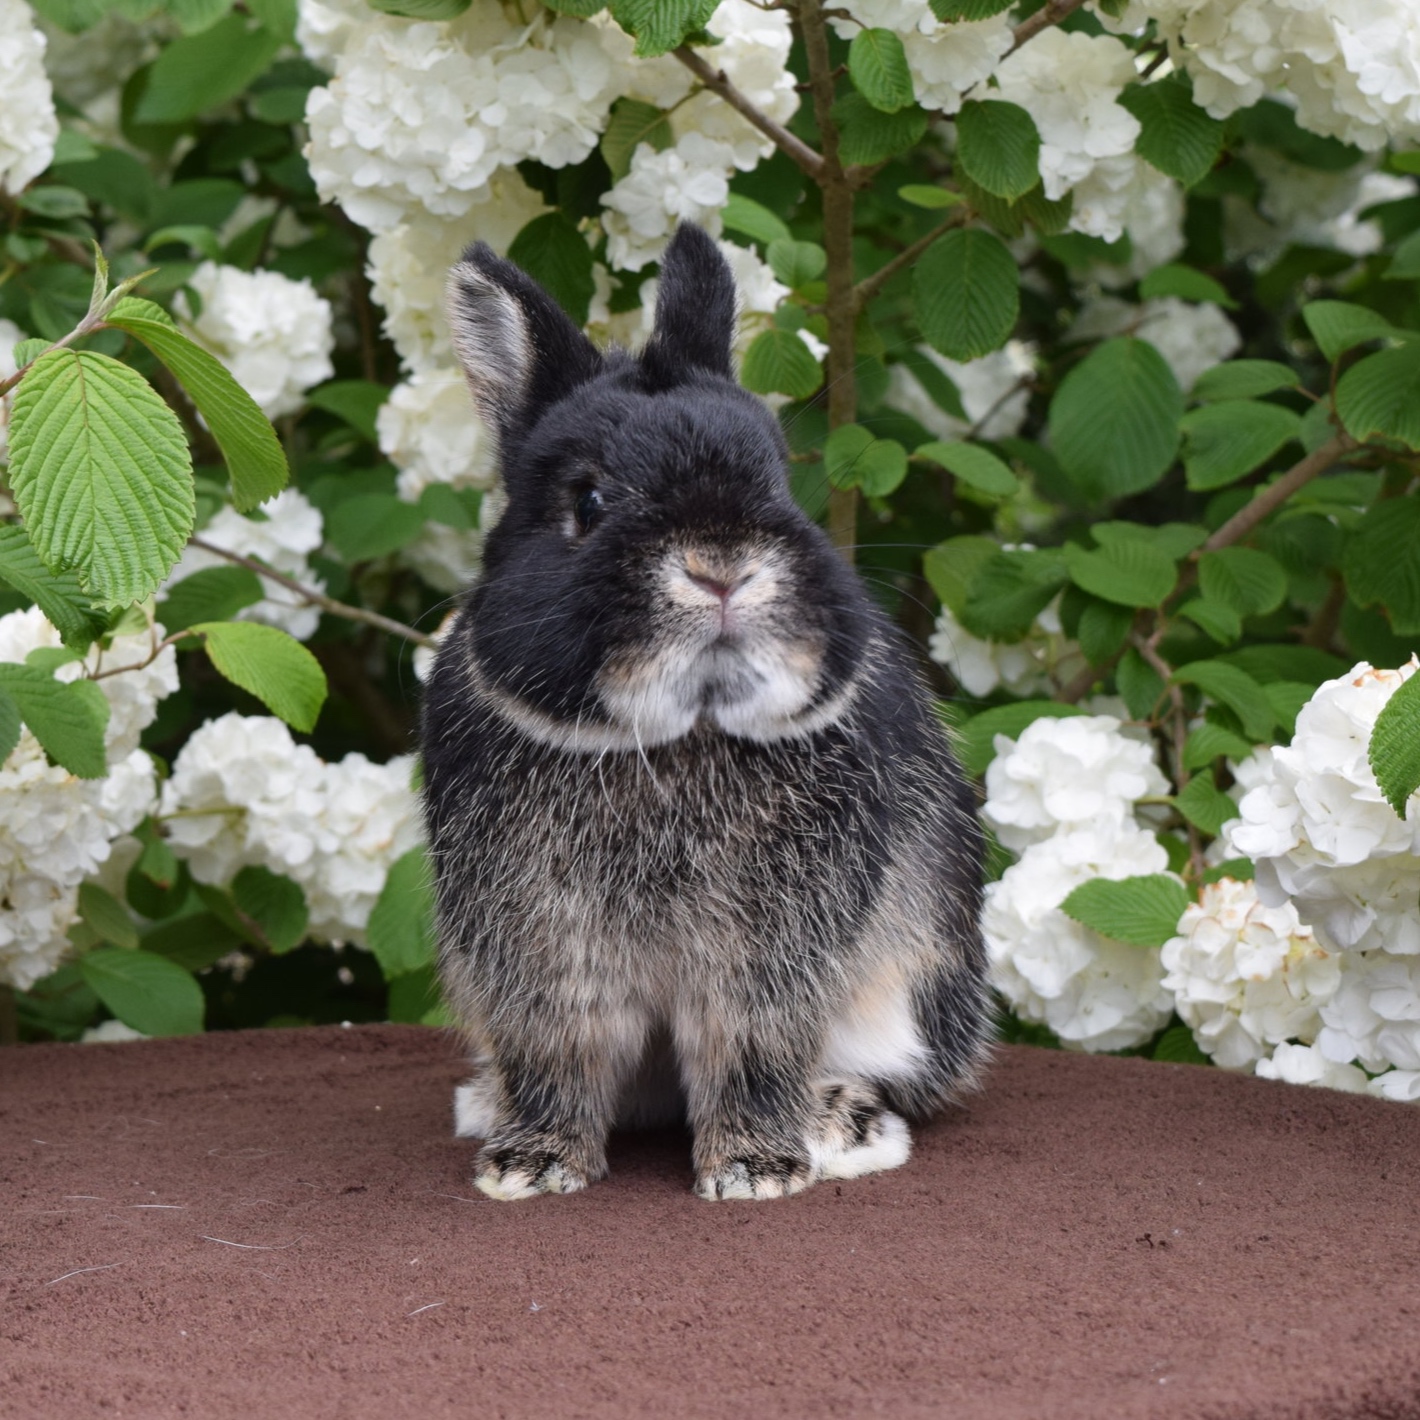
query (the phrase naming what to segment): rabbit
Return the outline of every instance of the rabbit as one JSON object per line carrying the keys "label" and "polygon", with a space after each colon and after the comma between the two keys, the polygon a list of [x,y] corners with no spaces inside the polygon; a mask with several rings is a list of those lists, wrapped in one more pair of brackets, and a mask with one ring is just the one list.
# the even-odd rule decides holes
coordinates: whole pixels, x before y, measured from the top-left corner
{"label": "rabbit", "polygon": [[470,1038],[476,1075],[456,1093],[456,1134],[482,1139],[474,1183],[499,1200],[578,1190],[605,1176],[608,1129],[687,1121],[693,1133],[694,1191],[704,1199],[766,1199],[904,1164],[911,1148],[907,1119],[924,1119],[973,1083],[991,1037],[985,954],[978,928],[982,846],[972,795],[899,634],[789,489],[787,447],[774,414],[733,378],[736,291],[728,263],[701,228],[682,224],[664,251],[653,331],[642,353],[599,352],[531,277],[477,243],[450,273],[448,307],[454,343],[479,415],[496,436],[507,505],[486,539],[483,572],[443,640],[427,684],[422,718],[423,802],[433,862],[445,997]]}

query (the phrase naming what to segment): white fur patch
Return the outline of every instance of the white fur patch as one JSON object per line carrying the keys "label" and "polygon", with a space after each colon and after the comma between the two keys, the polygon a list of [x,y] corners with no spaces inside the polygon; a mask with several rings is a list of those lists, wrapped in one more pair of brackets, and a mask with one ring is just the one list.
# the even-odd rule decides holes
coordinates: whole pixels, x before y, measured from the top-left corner
{"label": "white fur patch", "polygon": [[809,1149],[816,1179],[850,1179],[899,1167],[908,1161],[911,1151],[911,1135],[906,1121],[891,1112],[883,1111],[874,1120],[868,1140],[846,1149],[821,1140],[809,1140]]}
{"label": "white fur patch", "polygon": [[496,1119],[496,1097],[491,1078],[486,1074],[482,1074],[455,1088],[453,1104],[455,1137],[485,1139],[492,1133]]}
{"label": "white fur patch", "polygon": [[534,1175],[525,1170],[514,1169],[500,1174],[490,1171],[479,1174],[474,1181],[476,1187],[488,1197],[501,1201],[515,1201],[545,1194],[562,1194],[583,1190],[587,1182],[579,1176],[565,1172],[560,1165],[554,1164],[540,1174]]}
{"label": "white fur patch", "polygon": [[705,1175],[697,1179],[694,1190],[697,1196],[708,1201],[760,1201],[790,1196],[803,1190],[813,1181],[813,1177],[784,1179],[772,1177],[753,1178],[745,1164],[737,1161],[717,1173]]}
{"label": "white fur patch", "polygon": [[845,1013],[830,1027],[820,1065],[825,1074],[852,1076],[870,1080],[901,1078],[918,1074],[930,1058],[913,1011],[908,990],[897,971],[862,988],[852,998]]}

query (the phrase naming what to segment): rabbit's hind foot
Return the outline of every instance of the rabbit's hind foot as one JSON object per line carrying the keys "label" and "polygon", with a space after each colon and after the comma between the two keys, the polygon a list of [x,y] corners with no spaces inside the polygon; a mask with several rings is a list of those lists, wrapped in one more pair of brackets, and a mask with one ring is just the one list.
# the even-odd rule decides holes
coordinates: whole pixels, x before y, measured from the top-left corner
{"label": "rabbit's hind foot", "polygon": [[849,1179],[899,1167],[908,1161],[912,1140],[906,1120],[885,1108],[875,1088],[861,1081],[822,1081],[819,1086],[820,1110],[808,1147],[817,1179]]}

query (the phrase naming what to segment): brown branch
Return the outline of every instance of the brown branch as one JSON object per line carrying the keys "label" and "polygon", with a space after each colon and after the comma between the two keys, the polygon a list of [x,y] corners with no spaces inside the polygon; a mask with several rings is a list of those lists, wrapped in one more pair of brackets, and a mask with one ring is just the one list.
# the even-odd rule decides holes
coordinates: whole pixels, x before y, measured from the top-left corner
{"label": "brown branch", "polygon": [[1044,6],[1014,30],[1012,49],[1007,53],[1013,53],[1040,32],[1061,22],[1084,4],[1084,0],[1049,0]]}
{"label": "brown branch", "polygon": [[1192,556],[1195,562],[1204,552],[1214,551],[1242,540],[1272,512],[1303,486],[1322,474],[1347,453],[1360,446],[1349,434],[1342,431],[1301,460],[1275,482],[1259,490],[1253,499],[1222,525]]}
{"label": "brown branch", "polygon": [[437,645],[435,638],[414,628],[364,608],[343,603],[301,583],[255,559],[234,552],[199,537],[192,537],[191,545],[218,556],[236,565],[243,566],[297,594],[307,603],[335,616],[374,627],[388,634],[431,648]]}
{"label": "brown branch", "polygon": [[911,244],[875,272],[858,283],[854,289],[855,307],[860,310],[900,271],[909,266],[937,240],[961,221],[966,213],[963,203],[952,215],[931,231]]}
{"label": "brown branch", "polygon": [[824,169],[824,158],[809,146],[767,115],[733,85],[725,73],[714,68],[686,44],[673,51],[675,57],[696,76],[705,87],[720,96],[768,138],[811,178],[819,182]]}

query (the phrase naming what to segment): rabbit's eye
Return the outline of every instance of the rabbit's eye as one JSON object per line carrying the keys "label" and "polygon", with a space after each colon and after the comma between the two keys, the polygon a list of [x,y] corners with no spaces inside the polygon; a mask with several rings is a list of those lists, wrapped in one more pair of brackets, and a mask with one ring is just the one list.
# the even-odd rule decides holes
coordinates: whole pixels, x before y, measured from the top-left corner
{"label": "rabbit's eye", "polygon": [[604,508],[604,498],[596,488],[590,487],[582,490],[577,496],[573,510],[578,529],[583,534],[588,533],[602,515]]}

